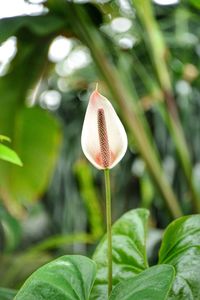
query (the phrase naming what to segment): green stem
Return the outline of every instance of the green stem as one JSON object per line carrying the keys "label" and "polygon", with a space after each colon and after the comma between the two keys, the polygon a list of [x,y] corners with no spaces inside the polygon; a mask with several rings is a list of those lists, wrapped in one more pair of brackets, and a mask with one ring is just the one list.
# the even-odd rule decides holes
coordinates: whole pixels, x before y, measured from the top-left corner
{"label": "green stem", "polygon": [[105,180],[106,198],[106,210],[107,228],[107,239],[108,247],[107,252],[108,270],[108,298],[112,290],[112,234],[111,229],[112,231],[111,218],[111,200],[110,181],[109,169],[105,169],[104,172]]}
{"label": "green stem", "polygon": [[[132,133],[133,133],[135,143],[137,146],[139,151],[147,166],[150,173],[155,180],[162,195],[166,202],[173,217],[180,217],[182,213],[180,206],[172,189],[168,182],[164,173],[163,172],[157,152],[148,137],[142,118],[143,118],[141,109],[136,100],[134,101],[132,90],[126,82],[126,76],[124,74],[124,70],[119,72],[110,62],[106,55],[108,50],[105,42],[103,38],[92,24],[88,15],[81,6],[76,6],[72,3],[67,2],[68,4],[67,14],[66,16],[70,23],[74,26],[74,15],[76,20],[76,35],[86,44],[90,50],[97,68],[109,90],[113,98],[117,103],[124,115],[124,120]],[[73,12],[73,18],[72,15],[72,10]]]}

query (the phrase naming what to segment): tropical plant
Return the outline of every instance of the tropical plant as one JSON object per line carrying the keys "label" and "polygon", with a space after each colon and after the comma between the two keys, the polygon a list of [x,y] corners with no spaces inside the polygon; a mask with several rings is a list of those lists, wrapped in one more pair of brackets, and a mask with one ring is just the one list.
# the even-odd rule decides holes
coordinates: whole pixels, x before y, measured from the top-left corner
{"label": "tropical plant", "polygon": [[[44,11],[41,15],[12,17],[0,20],[0,44],[10,38],[16,41],[16,51],[0,78],[0,133],[11,138],[11,148],[17,152],[23,161],[23,168],[0,160],[0,248],[1,252],[0,277],[2,286],[18,290],[27,277],[40,266],[66,253],[90,254],[104,232],[104,209],[101,173],[91,168],[83,158],[80,145],[81,128],[89,95],[97,81],[103,94],[110,99],[125,127],[129,141],[129,147],[123,162],[112,171],[111,188],[114,202],[112,214],[114,220],[133,207],[145,207],[151,210],[150,228],[157,228],[158,235],[172,220],[185,214],[200,213],[199,164],[200,142],[199,129],[199,77],[199,5],[196,0],[182,1],[174,5],[160,6],[149,0],[117,1],[92,1],[88,4],[61,0],[43,0]],[[199,214],[178,219],[168,227],[161,246],[158,266],[148,268],[145,250],[135,253],[136,257],[129,261],[133,252],[124,257],[128,260],[127,267],[118,268],[119,278],[115,271],[120,256],[114,257],[114,288],[111,297],[119,297],[132,286],[140,286],[141,279],[144,283],[157,281],[158,271],[167,281],[161,281],[159,296],[171,299],[198,299],[198,266],[199,233],[198,226]],[[54,268],[73,260],[74,270],[79,261],[88,266],[92,278],[84,283],[81,296],[87,297],[101,297],[106,289],[105,259],[98,256],[99,246],[94,255],[97,266],[96,277],[94,263],[85,257],[59,258]],[[61,37],[71,43],[69,54],[59,62],[50,61],[49,52],[55,40]],[[134,241],[141,240],[134,228],[143,228],[137,209],[133,215],[136,219],[130,244],[135,250]],[[21,164],[13,152],[0,143],[0,157]],[[63,100],[56,106],[43,100],[48,93]],[[127,233],[120,236],[121,254],[128,250]],[[5,288],[0,291],[0,298],[11,299],[16,292]],[[86,58],[86,64],[77,67],[76,54],[81,52]],[[54,265],[54,261],[32,276],[43,276]],[[16,297],[32,288],[31,277]],[[118,24],[119,19],[129,25],[125,32]],[[76,63],[74,70],[69,67],[74,55]],[[107,252],[105,239],[101,247]],[[115,236],[113,231],[113,245],[115,253]],[[157,252],[151,253],[155,262]],[[155,291],[147,292],[156,298]],[[149,291],[153,284],[144,288]],[[131,288],[130,298],[135,291]]]}
{"label": "tropical plant", "polygon": [[[114,300],[123,300],[156,299],[160,300],[169,299],[198,299],[200,294],[199,286],[200,282],[199,271],[200,262],[199,258],[200,244],[200,215],[188,216],[182,217],[174,221],[166,228],[159,252],[159,259],[157,265],[149,267],[147,258],[146,245],[147,228],[149,212],[144,209],[138,209],[127,212],[112,226],[113,247],[112,249],[113,271],[113,280],[114,286],[109,299]],[[107,261],[106,256],[108,243],[106,235],[97,247],[92,260],[83,256],[75,255],[71,255],[61,257],[45,265],[40,268],[30,276],[16,295],[14,299],[21,300],[28,298],[32,300],[39,299],[60,299],[64,300],[87,299],[107,299]]]}

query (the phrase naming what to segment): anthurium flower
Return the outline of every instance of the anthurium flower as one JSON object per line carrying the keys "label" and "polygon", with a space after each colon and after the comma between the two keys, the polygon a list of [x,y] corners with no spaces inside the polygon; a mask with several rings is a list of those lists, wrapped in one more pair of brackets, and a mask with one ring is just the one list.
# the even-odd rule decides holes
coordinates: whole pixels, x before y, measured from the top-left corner
{"label": "anthurium flower", "polygon": [[83,151],[88,160],[98,169],[110,169],[114,167],[123,157],[127,149],[127,136],[124,128],[121,122],[109,100],[100,94],[97,89],[91,94],[84,121],[82,130],[81,143]]}

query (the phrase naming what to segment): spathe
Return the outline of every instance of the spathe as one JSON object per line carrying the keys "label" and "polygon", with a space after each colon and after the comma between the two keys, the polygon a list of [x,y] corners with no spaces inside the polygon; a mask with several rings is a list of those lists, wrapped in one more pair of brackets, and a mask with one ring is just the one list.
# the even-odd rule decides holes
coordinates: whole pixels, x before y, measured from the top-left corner
{"label": "spathe", "polygon": [[127,136],[124,128],[121,122],[109,100],[100,94],[97,89],[91,94],[89,101],[83,125],[81,139],[81,143],[83,151],[88,160],[98,169],[110,169],[114,167],[123,157],[127,149]]}

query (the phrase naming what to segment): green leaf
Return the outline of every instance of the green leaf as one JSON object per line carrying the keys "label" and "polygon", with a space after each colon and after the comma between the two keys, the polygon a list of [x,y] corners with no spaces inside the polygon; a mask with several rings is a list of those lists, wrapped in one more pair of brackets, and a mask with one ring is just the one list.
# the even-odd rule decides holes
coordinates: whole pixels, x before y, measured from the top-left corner
{"label": "green leaf", "polygon": [[[149,213],[146,209],[136,209],[130,211],[122,216],[112,227],[113,257],[113,284],[115,285],[123,279],[128,279],[134,275],[139,273],[148,267],[146,255],[146,238],[147,224]],[[107,239],[106,235],[105,235],[96,250],[93,257],[94,260],[97,264],[97,276],[94,287],[92,293],[92,299],[106,299],[107,295]]]}
{"label": "green leaf", "polygon": [[146,270],[132,278],[131,278],[120,283],[114,288],[109,299],[112,300],[165,300],[168,294],[172,284],[174,277],[174,268],[169,265],[157,265],[159,266],[154,266]]}
{"label": "green leaf", "polygon": [[189,0],[190,4],[194,6],[195,7],[193,8],[200,9],[200,5],[199,1],[195,0],[190,0],[190,2]]}
{"label": "green leaf", "polygon": [[0,299],[3,300],[13,300],[14,296],[16,295],[17,291],[5,288],[0,287]]}
{"label": "green leaf", "polygon": [[88,300],[92,286],[94,281],[96,270],[95,263],[88,258],[78,255],[74,255],[70,256],[64,256],[53,261],[47,264],[40,268],[30,276],[16,295],[15,300],[23,300],[27,299],[32,300],[46,299],[51,300]]}
{"label": "green leaf", "polygon": [[[50,11],[54,14],[61,16],[68,20],[68,18],[66,18],[67,14],[67,11],[71,10],[72,12],[72,5],[73,5],[73,7],[77,6],[78,7],[82,6],[87,11],[90,16],[94,26],[98,26],[97,27],[101,25],[103,21],[103,17],[101,12],[97,5],[92,3],[86,3],[82,4],[78,3],[73,3],[73,4],[71,5],[64,0],[50,0],[48,1],[47,1],[46,5]],[[72,30],[74,26],[71,26]]]}
{"label": "green leaf", "polygon": [[159,263],[164,263],[170,264],[174,266],[176,271],[176,277],[171,291],[169,297],[170,300],[181,300],[200,299],[200,288],[199,290],[200,282],[200,215],[195,215],[191,216],[186,216],[178,219],[171,223],[166,230],[163,239],[159,255]]}
{"label": "green leaf", "polygon": [[22,171],[22,169],[12,167],[10,170],[10,176],[13,180],[8,182],[7,189],[11,199],[13,198],[22,203],[26,198],[26,201],[34,201],[46,188],[55,165],[60,144],[61,137],[59,124],[56,119],[47,112],[38,107],[33,108],[24,108],[18,115],[18,122],[16,128],[15,127],[17,134],[15,142],[16,144],[15,148],[23,159],[24,166]]}
{"label": "green leaf", "polygon": [[0,223],[2,227],[4,235],[3,244],[3,248],[4,252],[12,252],[18,245],[21,239],[21,232],[22,234],[21,226],[20,222],[12,216],[11,216],[9,212],[7,212],[5,208],[0,203]]}
{"label": "green leaf", "polygon": [[11,142],[11,139],[9,137],[2,135],[0,135],[0,142],[4,141]]}
{"label": "green leaf", "polygon": [[39,36],[43,36],[51,34],[60,31],[66,24],[66,20],[62,19],[58,16],[52,15],[46,14],[48,15],[34,16],[18,16],[9,18],[5,18],[0,20],[0,29],[1,27],[0,36],[0,44],[11,36],[15,35],[16,36],[19,31],[23,29],[27,29],[32,33]]}
{"label": "green leaf", "polygon": [[0,159],[6,161],[10,162],[17,165],[22,166],[22,163],[20,159],[16,153],[11,149],[4,145],[0,144]]}
{"label": "green leaf", "polygon": [[[23,208],[21,204],[27,201],[32,201],[38,198],[45,190],[52,174],[55,164],[59,148],[60,140],[60,128],[56,118],[39,108],[25,108],[25,102],[29,92],[47,68],[47,57],[49,46],[56,33],[50,30],[52,26],[38,19],[34,19],[30,18],[30,22],[33,26],[37,26],[36,23],[33,25],[34,20],[38,20],[40,27],[44,26],[45,30],[49,30],[49,34],[45,36],[41,35],[37,36],[35,31],[23,30],[21,26],[17,41],[17,53],[10,65],[9,71],[5,75],[0,78],[0,92],[1,96],[0,103],[0,122],[1,134],[5,135],[10,137],[13,143],[13,147],[23,159],[24,168],[23,172],[19,172],[15,166],[0,161],[0,197],[3,199],[11,213],[16,216],[21,216],[23,213]],[[3,30],[9,30],[4,23],[0,23],[5,25],[0,34],[3,34]],[[9,18],[6,22],[12,21]],[[47,132],[45,127],[47,125]]]}

